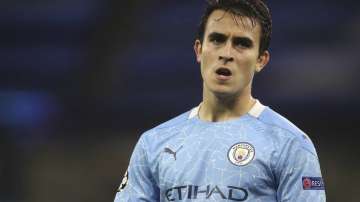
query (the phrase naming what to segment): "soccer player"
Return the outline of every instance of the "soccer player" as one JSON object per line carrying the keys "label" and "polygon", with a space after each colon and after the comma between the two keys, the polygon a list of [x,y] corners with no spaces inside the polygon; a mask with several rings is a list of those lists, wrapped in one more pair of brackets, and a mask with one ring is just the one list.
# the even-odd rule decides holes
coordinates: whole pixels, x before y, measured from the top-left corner
{"label": "soccer player", "polygon": [[294,202],[326,202],[325,192],[317,154],[311,141],[307,135],[286,119],[251,96],[251,88],[254,75],[265,67],[270,57],[268,49],[271,36],[272,24],[270,13],[266,4],[260,0],[210,0],[202,17],[194,47],[203,80],[203,100],[197,107],[146,132],[142,135],[134,149],[128,169],[116,195],[115,202],[144,201],[150,202],[161,201],[207,201]]}

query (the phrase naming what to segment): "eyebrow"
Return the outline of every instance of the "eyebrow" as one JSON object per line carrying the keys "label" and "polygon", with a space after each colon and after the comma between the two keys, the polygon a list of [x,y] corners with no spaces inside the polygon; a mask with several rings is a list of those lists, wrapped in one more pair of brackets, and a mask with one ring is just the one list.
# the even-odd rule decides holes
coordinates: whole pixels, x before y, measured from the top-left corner
{"label": "eyebrow", "polygon": [[[244,37],[236,36],[233,38],[233,42],[245,42],[252,46],[254,43],[252,39],[248,37]],[[217,32],[213,32],[208,35],[208,36],[210,39],[213,38],[219,38],[217,37],[221,38],[226,39],[229,37],[224,34]]]}
{"label": "eyebrow", "polygon": [[248,47],[252,47],[254,43],[253,40],[252,40],[248,37],[234,37],[233,42],[236,43],[241,43],[239,42],[245,43]]}
{"label": "eyebrow", "polygon": [[211,39],[212,38],[222,38],[227,39],[228,37],[224,34],[216,32],[211,32],[213,33],[210,33],[208,37]]}

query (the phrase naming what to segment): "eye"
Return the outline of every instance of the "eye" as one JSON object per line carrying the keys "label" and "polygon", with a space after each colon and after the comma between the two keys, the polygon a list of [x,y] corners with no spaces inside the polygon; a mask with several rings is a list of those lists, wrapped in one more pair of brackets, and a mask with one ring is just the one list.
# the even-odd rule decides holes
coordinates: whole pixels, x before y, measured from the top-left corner
{"label": "eye", "polygon": [[217,45],[219,45],[225,42],[226,41],[226,37],[222,35],[218,34],[211,34],[209,37],[209,41],[214,44]]}
{"label": "eye", "polygon": [[240,39],[235,39],[233,42],[236,47],[243,48],[251,48],[253,45],[252,41],[250,39],[246,38],[238,38]]}

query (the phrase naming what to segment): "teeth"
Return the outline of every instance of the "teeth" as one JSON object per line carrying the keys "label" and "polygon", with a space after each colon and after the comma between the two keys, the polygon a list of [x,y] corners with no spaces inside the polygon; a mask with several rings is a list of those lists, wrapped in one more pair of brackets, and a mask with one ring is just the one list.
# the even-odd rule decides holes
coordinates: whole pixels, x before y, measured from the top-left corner
{"label": "teeth", "polygon": [[225,76],[231,76],[231,71],[229,69],[223,68],[219,68],[216,72],[217,74]]}

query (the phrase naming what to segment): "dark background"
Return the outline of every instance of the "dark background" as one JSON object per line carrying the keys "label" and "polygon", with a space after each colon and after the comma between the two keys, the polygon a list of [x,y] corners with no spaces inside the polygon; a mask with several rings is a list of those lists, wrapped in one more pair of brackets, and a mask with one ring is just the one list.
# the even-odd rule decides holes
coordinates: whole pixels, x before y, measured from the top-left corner
{"label": "dark background", "polygon": [[[71,0],[53,1],[49,0],[17,1],[1,0],[0,8],[0,202],[19,202],[112,201],[126,169],[133,147],[141,133],[199,104],[201,100],[201,78],[192,48],[197,25],[203,9],[203,1],[186,1],[158,0],[154,1],[88,0]],[[310,135],[317,149],[326,183],[328,201],[357,202],[360,176],[359,143],[359,85],[360,1],[311,0],[295,1],[268,1],[273,15],[273,40],[271,46],[271,63],[254,79],[254,96],[288,118]]]}

